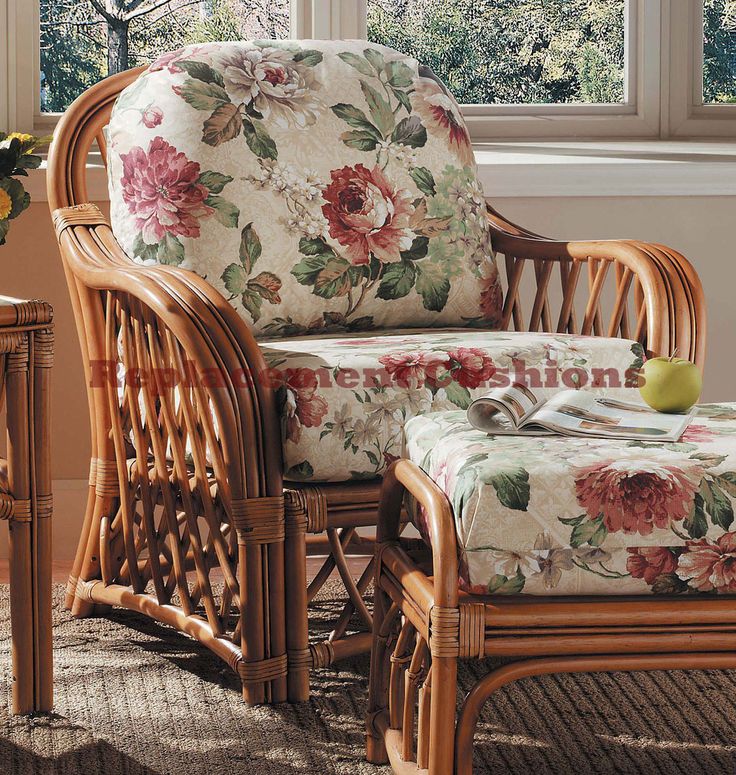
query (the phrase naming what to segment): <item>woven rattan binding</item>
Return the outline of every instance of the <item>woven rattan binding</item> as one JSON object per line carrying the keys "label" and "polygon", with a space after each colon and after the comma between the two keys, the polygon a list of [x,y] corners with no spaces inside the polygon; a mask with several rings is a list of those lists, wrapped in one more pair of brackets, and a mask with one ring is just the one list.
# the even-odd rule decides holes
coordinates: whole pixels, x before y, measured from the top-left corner
{"label": "woven rattan binding", "polygon": [[283,495],[267,497],[242,499],[232,502],[232,516],[233,524],[242,539],[247,543],[275,543],[283,540],[285,535],[284,516],[284,499]]}
{"label": "woven rattan binding", "polygon": [[287,656],[284,654],[279,656],[253,662],[239,661],[237,665],[237,671],[244,683],[256,683],[271,680],[287,674]]}

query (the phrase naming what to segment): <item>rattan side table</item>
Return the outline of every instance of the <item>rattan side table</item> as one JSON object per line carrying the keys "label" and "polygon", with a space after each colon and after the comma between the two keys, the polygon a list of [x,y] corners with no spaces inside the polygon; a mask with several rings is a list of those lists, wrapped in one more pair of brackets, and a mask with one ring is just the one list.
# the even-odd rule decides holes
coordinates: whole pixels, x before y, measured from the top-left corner
{"label": "rattan side table", "polygon": [[5,402],[7,419],[7,460],[0,460],[0,518],[8,521],[13,686],[12,691],[12,710],[16,714],[51,710],[53,702],[51,626],[51,519],[52,509],[49,432],[50,410],[50,372],[53,356],[52,307],[43,301],[24,301],[0,296],[0,408]]}

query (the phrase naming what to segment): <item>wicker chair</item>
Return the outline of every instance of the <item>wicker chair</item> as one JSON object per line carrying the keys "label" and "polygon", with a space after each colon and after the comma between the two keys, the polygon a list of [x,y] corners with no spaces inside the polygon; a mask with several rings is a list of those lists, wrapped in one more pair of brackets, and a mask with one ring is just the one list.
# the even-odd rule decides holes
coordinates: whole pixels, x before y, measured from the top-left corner
{"label": "wicker chair", "polygon": [[[358,535],[358,528],[374,526],[381,478],[351,482],[285,484],[277,392],[259,377],[268,371],[261,346],[241,316],[211,284],[183,268],[134,264],[121,248],[106,217],[87,199],[87,164],[95,142],[106,159],[106,128],[116,98],[143,70],[132,70],[101,81],[76,100],[59,124],[49,160],[49,199],[78,329],[88,389],[92,450],[89,495],[78,549],[65,602],[77,617],[101,613],[111,606],[121,606],[152,617],[194,637],[225,660],[242,678],[244,699],[249,703],[305,700],[309,692],[309,669],[370,649],[371,633],[346,634],[353,613],[371,623],[361,597],[373,574],[370,563],[358,581],[351,579],[346,554],[371,555],[372,540]],[[677,353],[703,365],[706,320],[700,283],[688,261],[667,247],[631,241],[555,242],[512,224],[488,206],[488,219],[505,286],[500,330],[566,332],[637,340],[651,354]],[[346,606],[327,642],[308,644],[307,605],[336,567],[347,588]],[[166,368],[184,378],[190,361],[197,371],[230,375],[214,385],[198,384],[175,395],[135,379],[122,390],[105,368],[113,360],[135,375]],[[312,584],[306,583],[306,555],[328,555]]]}

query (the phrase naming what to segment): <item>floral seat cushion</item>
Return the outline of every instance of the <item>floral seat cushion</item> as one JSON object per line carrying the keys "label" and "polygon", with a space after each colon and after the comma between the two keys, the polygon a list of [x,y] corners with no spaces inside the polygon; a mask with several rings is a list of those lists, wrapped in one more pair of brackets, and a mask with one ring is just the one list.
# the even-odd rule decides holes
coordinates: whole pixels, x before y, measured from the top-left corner
{"label": "floral seat cushion", "polygon": [[599,382],[612,389],[624,384],[642,363],[642,348],[635,342],[619,339],[533,333],[491,332],[463,329],[446,329],[363,335],[355,334],[334,338],[317,336],[262,342],[262,350],[271,369],[263,378],[280,391],[283,426],[283,450],[286,479],[325,482],[378,477],[402,451],[404,422],[415,415],[442,409],[466,408],[471,401],[505,380],[523,380],[540,395],[557,385],[584,386]]}
{"label": "floral seat cushion", "polygon": [[115,236],[128,255],[135,261],[178,265],[197,272],[225,295],[258,337],[394,327],[471,326],[498,327],[502,297],[490,242],[490,231],[467,129],[457,104],[434,74],[415,60],[381,46],[358,41],[255,41],[193,45],[160,57],[117,99],[107,131],[111,219]]}
{"label": "floral seat cushion", "polygon": [[[461,556],[461,588],[477,593],[548,595],[618,595],[708,593],[736,594],[736,526],[733,519],[736,500],[736,404],[702,406],[695,420],[678,443],[664,443],[554,437],[490,437],[471,428],[459,410],[416,417],[406,423],[406,455],[426,471],[447,495],[453,507]],[[414,513],[415,523],[423,530],[423,514]]]}

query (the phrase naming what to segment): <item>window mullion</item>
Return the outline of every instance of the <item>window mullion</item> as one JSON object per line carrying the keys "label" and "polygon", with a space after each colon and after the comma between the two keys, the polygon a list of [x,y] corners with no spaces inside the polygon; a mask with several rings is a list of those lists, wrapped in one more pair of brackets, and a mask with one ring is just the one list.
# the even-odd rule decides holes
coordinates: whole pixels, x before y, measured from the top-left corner
{"label": "window mullion", "polygon": [[344,39],[359,39],[363,40],[367,38],[367,4],[366,0],[332,0],[339,13],[337,37]]}
{"label": "window mullion", "polygon": [[17,131],[32,131],[37,98],[36,89],[36,80],[38,40],[39,29],[38,22],[37,3],[26,0],[5,0],[7,25],[7,53],[6,118],[7,126]]}
{"label": "window mullion", "polygon": [[318,39],[366,39],[366,23],[367,17],[366,0],[311,0],[311,14],[309,14],[309,22],[306,26],[309,31],[309,36]]}
{"label": "window mullion", "polygon": [[290,37],[294,39],[307,39],[313,37],[311,30],[311,0],[290,0]]}

